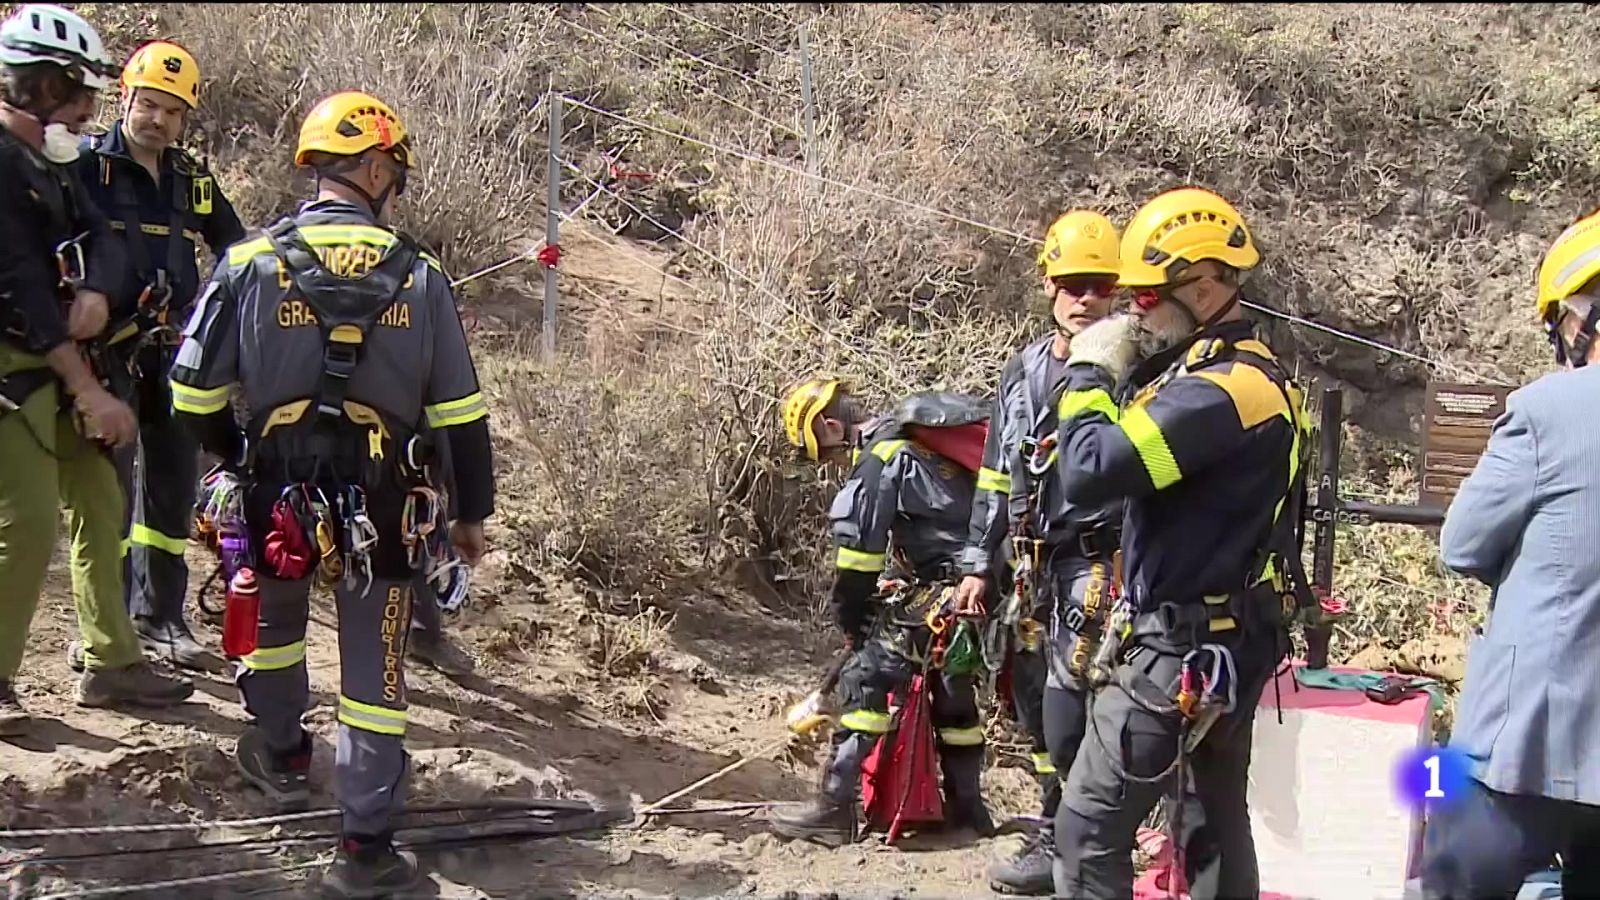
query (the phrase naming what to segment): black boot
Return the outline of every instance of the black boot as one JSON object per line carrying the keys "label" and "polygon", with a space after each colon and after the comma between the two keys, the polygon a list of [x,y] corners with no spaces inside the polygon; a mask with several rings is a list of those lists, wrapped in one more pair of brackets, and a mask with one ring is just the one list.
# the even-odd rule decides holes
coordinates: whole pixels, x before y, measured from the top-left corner
{"label": "black boot", "polygon": [[958,746],[942,745],[939,749],[945,799],[945,821],[948,828],[969,827],[981,837],[992,836],[996,830],[983,799],[981,787],[981,771],[985,750],[983,746]]}
{"label": "black boot", "polygon": [[351,835],[342,840],[333,863],[322,879],[322,893],[329,898],[378,898],[409,890],[421,883],[420,873],[413,853],[395,851],[388,835],[374,837]]}
{"label": "black boot", "polygon": [[861,765],[877,740],[877,736],[842,730],[836,732],[834,751],[825,770],[818,795],[808,802],[774,812],[772,819],[773,830],[782,836],[839,846],[855,841],[859,833],[856,809]]}
{"label": "black boot", "polygon": [[1047,823],[1028,838],[1014,856],[991,866],[989,873],[991,889],[999,893],[1030,896],[1049,896],[1053,889],[1053,865],[1055,849],[1052,824]]}

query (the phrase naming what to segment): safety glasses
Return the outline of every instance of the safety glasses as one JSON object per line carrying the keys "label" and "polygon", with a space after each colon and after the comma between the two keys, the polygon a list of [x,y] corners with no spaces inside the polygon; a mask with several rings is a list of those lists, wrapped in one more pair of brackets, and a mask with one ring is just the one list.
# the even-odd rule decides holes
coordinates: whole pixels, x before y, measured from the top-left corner
{"label": "safety glasses", "polygon": [[1086,274],[1058,276],[1051,279],[1053,285],[1060,291],[1075,297],[1094,295],[1103,297],[1111,295],[1116,289],[1117,285],[1115,276]]}
{"label": "safety glasses", "polygon": [[1182,278],[1161,286],[1135,288],[1131,293],[1131,299],[1134,306],[1140,310],[1146,312],[1152,311],[1164,301],[1172,299],[1173,292],[1177,289],[1199,281],[1206,276],[1193,276],[1186,278]]}

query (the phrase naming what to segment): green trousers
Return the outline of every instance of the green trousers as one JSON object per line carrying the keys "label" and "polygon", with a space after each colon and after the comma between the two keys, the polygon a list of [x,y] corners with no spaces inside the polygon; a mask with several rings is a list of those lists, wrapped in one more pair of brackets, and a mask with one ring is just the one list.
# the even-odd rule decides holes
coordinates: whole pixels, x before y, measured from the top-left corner
{"label": "green trousers", "polygon": [[[122,546],[125,502],[111,458],[99,445],[80,436],[71,415],[59,411],[59,386],[55,382],[38,390],[15,412],[0,412],[0,526],[0,680],[11,680],[20,668],[33,615],[41,595],[55,542],[59,512],[64,507],[69,535],[73,597],[85,653],[85,668],[116,668],[138,661],[141,651],[123,600]],[[35,366],[43,361],[0,345],[0,374]]]}

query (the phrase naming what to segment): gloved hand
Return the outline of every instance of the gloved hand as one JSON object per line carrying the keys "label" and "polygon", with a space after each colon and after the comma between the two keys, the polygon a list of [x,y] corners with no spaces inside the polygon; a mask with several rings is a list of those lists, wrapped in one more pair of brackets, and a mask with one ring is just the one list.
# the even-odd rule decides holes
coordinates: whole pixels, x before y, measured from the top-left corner
{"label": "gloved hand", "polygon": [[1125,314],[1101,319],[1071,339],[1068,366],[1083,363],[1093,364],[1106,370],[1118,382],[1137,357],[1137,336],[1138,322],[1134,317]]}

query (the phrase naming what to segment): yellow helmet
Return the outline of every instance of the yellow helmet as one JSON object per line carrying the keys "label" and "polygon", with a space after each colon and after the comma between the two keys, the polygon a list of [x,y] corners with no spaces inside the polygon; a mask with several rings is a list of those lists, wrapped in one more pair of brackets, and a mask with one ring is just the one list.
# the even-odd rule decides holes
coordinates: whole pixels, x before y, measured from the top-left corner
{"label": "yellow helmet", "polygon": [[820,452],[813,426],[817,417],[833,401],[841,386],[841,380],[814,376],[789,392],[782,405],[782,418],[789,442],[796,448],[802,450],[808,458],[814,461],[819,460]]}
{"label": "yellow helmet", "polygon": [[1551,321],[1560,303],[1572,296],[1600,274],[1600,210],[1575,222],[1558,236],[1543,258],[1538,274],[1537,310],[1540,319],[1547,322]]}
{"label": "yellow helmet", "polygon": [[1106,216],[1091,210],[1073,210],[1059,217],[1048,230],[1039,258],[1039,264],[1046,278],[1098,274],[1114,276],[1119,275],[1119,232]]}
{"label": "yellow helmet", "polygon": [[198,107],[200,76],[199,64],[188,51],[174,43],[156,40],[139,47],[129,59],[122,72],[121,83],[125,100],[136,89],[145,88],[164,92],[180,99],[192,110]]}
{"label": "yellow helmet", "polygon": [[415,156],[409,145],[407,132],[401,120],[386,103],[366,93],[350,91],[333,94],[319,102],[307,116],[302,125],[295,155],[295,165],[305,166],[307,153],[318,151],[338,156],[356,156],[374,147],[389,152],[407,169],[415,166]]}
{"label": "yellow helmet", "polygon": [[1184,188],[1165,192],[1150,200],[1136,212],[1124,231],[1121,245],[1119,283],[1127,287],[1157,287],[1170,282],[1169,273],[1177,263],[1193,264],[1207,259],[1215,260],[1238,270],[1247,270],[1259,264],[1260,254],[1240,214],[1229,202],[1211,191],[1199,188]]}

